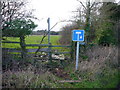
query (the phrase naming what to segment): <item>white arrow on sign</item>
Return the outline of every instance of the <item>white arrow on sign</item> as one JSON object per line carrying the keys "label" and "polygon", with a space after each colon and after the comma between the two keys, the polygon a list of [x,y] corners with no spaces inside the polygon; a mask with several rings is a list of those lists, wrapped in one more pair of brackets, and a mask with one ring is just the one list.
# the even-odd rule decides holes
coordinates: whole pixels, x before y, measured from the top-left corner
{"label": "white arrow on sign", "polygon": [[[76,32],[76,34],[78,34],[77,40],[79,40],[79,35],[82,33],[80,32]],[[81,38],[82,37],[80,37],[80,38]]]}
{"label": "white arrow on sign", "polygon": [[80,36],[80,39],[82,39],[82,36]]}
{"label": "white arrow on sign", "polygon": [[81,34],[81,32],[76,32],[76,34]]}

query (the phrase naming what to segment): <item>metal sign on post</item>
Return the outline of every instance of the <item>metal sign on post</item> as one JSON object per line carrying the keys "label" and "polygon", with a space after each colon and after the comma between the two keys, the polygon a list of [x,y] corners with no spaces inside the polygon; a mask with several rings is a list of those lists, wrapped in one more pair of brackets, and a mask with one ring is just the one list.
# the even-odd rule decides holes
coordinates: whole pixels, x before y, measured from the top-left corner
{"label": "metal sign on post", "polygon": [[72,36],[72,40],[75,41],[82,41],[80,42],[84,41],[84,30],[73,30],[72,33],[73,31]]}
{"label": "metal sign on post", "polygon": [[[72,39],[73,41],[77,41],[77,45],[76,56],[76,70],[78,70],[78,64],[79,56],[79,52],[80,44],[84,44],[83,42],[84,40],[84,30],[73,30],[72,33]],[[82,42],[83,43],[81,43],[81,42]]]}

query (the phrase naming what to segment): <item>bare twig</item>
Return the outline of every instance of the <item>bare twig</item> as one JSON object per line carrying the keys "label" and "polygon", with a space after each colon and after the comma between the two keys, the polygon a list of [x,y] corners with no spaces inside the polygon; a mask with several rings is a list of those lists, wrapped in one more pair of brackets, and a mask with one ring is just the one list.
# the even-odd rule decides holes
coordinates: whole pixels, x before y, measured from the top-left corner
{"label": "bare twig", "polygon": [[[40,42],[41,45],[43,41],[48,34],[49,32],[46,34],[46,30],[45,29],[44,34]],[[36,55],[41,48],[41,46],[39,46],[35,53],[35,57]]]}
{"label": "bare twig", "polygon": [[90,8],[92,9],[92,8],[96,3],[95,1],[91,6]]}
{"label": "bare twig", "polygon": [[[41,45],[42,43],[47,35],[48,35],[49,32],[46,33],[46,30],[40,42]],[[70,21],[65,20],[61,20],[63,21],[58,22],[51,28],[49,29],[52,30],[58,23],[63,22],[73,22],[69,20]],[[36,55],[41,48],[41,46],[39,46],[35,53],[35,57]]]}
{"label": "bare twig", "polygon": [[82,1],[76,0],[81,3],[81,4],[84,8],[86,11],[87,9],[83,3],[81,2]]}

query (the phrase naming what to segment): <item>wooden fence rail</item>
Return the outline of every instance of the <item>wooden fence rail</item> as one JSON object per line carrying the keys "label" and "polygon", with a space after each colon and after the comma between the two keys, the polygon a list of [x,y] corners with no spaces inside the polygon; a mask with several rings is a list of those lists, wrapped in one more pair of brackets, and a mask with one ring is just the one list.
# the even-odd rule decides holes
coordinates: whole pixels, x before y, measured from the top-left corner
{"label": "wooden fence rail", "polygon": [[19,43],[21,42],[17,42],[9,41],[2,41],[2,43]]}
{"label": "wooden fence rail", "polygon": [[32,46],[33,47],[37,47],[35,46],[39,47],[37,46],[47,47],[50,45],[48,44],[27,44],[24,46],[28,47]]}
{"label": "wooden fence rail", "polygon": [[[47,48],[42,48],[37,52],[45,52],[51,54],[49,55],[54,54],[70,54],[71,55],[71,59],[73,59],[73,55],[72,55],[74,51],[73,52],[73,48],[72,45],[58,45],[44,44],[25,44],[25,47],[49,47]],[[52,47],[63,47],[66,48],[64,47],[69,48],[71,49],[70,52],[54,52],[52,51]],[[21,48],[17,49],[13,48],[2,48],[2,50],[10,52],[16,52],[21,53],[22,52]],[[27,52],[35,52],[38,50],[36,49],[26,49]],[[4,43],[15,43],[19,44],[20,42],[4,41],[1,42]],[[50,59],[51,59],[51,58],[50,57]]]}

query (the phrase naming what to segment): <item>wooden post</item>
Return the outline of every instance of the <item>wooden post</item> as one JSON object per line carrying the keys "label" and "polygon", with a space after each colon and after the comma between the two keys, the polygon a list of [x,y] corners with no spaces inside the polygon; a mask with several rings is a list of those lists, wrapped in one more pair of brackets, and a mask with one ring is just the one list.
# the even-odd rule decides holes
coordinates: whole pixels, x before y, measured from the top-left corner
{"label": "wooden post", "polygon": [[50,19],[49,17],[47,21],[48,23],[48,44],[50,44]]}
{"label": "wooden post", "polygon": [[2,7],[1,0],[0,2],[0,89],[2,89],[2,50],[1,46],[2,40],[2,14],[1,16]]}
{"label": "wooden post", "polygon": [[25,43],[25,36],[20,36],[20,44],[22,52],[21,53],[21,57],[25,59],[27,54]]}
{"label": "wooden post", "polygon": [[48,54],[49,60],[51,63],[52,61],[52,55],[51,46],[52,46],[50,42],[49,44],[49,48],[48,46],[49,50],[48,48],[49,52]]}
{"label": "wooden post", "polygon": [[71,43],[71,61],[74,61],[74,51],[75,45],[73,41]]}

